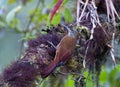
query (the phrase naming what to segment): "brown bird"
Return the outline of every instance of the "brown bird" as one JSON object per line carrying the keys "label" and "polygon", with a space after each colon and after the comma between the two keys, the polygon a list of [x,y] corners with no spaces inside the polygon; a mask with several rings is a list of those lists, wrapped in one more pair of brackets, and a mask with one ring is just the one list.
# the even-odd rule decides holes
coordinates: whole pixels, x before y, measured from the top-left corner
{"label": "brown bird", "polygon": [[64,25],[61,25],[65,28],[63,29],[67,29],[68,32],[67,35],[64,36],[61,40],[59,44],[57,45],[56,50],[56,54],[54,60],[45,68],[41,74],[42,79],[43,78],[46,78],[50,73],[51,75],[51,73],[58,65],[66,63],[69,59],[72,54],[73,51],[76,45],[77,40],[76,36],[77,38],[77,32],[73,31],[75,30],[69,30],[71,29]]}

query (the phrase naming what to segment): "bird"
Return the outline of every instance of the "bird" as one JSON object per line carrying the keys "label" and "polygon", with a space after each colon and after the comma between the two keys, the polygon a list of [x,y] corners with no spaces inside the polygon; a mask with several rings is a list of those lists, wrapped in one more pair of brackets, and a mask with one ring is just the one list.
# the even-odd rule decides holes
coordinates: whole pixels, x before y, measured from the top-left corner
{"label": "bird", "polygon": [[77,32],[74,30],[72,30],[68,27],[62,24],[61,24],[64,28],[65,29],[67,30],[67,34],[64,36],[56,47],[56,52],[54,60],[45,68],[41,74],[41,77],[44,78],[48,77],[49,75],[50,74],[51,74],[56,67],[62,64],[64,64],[69,60],[71,55],[72,55],[72,53],[76,46],[77,40]]}

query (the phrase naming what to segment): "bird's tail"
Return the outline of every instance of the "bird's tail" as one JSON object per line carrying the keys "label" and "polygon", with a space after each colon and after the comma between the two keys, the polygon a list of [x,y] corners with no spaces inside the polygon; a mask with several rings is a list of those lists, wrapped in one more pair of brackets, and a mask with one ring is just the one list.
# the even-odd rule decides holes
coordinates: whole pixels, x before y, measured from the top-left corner
{"label": "bird's tail", "polygon": [[41,74],[42,79],[43,78],[46,78],[50,73],[51,75],[51,73],[57,66],[57,62],[54,61],[52,62],[45,68]]}

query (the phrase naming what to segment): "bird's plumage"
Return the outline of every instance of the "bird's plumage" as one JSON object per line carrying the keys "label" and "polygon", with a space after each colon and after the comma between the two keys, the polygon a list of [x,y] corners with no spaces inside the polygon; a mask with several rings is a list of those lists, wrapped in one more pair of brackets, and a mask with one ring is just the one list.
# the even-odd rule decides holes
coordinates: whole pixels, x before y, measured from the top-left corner
{"label": "bird's plumage", "polygon": [[67,35],[64,36],[61,40],[59,44],[57,45],[56,50],[56,54],[54,60],[47,66],[49,67],[46,67],[43,71],[42,75],[40,75],[44,78],[48,76],[60,63],[64,63],[63,64],[67,62],[72,54],[73,51],[76,45],[77,39],[76,40],[76,35],[73,34],[75,33],[71,34],[72,32],[73,31],[69,30]]}

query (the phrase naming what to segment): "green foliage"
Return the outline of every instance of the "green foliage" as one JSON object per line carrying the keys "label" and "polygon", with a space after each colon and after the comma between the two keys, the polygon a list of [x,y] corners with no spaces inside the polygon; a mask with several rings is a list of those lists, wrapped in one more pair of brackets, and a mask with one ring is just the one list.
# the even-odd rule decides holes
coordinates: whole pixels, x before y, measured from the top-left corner
{"label": "green foliage", "polygon": [[[63,5],[67,4],[69,0],[64,0],[63,3]],[[53,0],[53,4],[54,6],[56,2],[57,3],[58,0]]]}
{"label": "green foliage", "polygon": [[93,87],[92,78],[91,80],[91,75],[90,75],[88,70],[84,72],[84,75],[86,79],[86,87]]}
{"label": "green foliage", "polygon": [[14,20],[13,18],[9,24],[10,27],[16,30],[18,31],[16,32],[20,32],[19,27],[20,29],[20,20],[16,18],[14,18]]}
{"label": "green foliage", "polygon": [[[46,11],[50,9],[47,8],[38,8],[36,12],[35,11],[35,9],[32,9],[29,14],[30,14],[29,19],[33,13],[34,15],[34,18],[33,16],[32,21],[36,26],[41,25],[41,23],[47,22],[45,21],[48,20],[48,16],[47,12],[43,13],[43,10],[47,10]],[[35,12],[35,15],[34,13]]]}
{"label": "green foliage", "polygon": [[[17,0],[8,0],[8,4],[13,4],[17,2]],[[29,2],[32,2],[32,0],[20,0],[24,3]]]}
{"label": "green foliage", "polygon": [[[58,9],[58,11],[54,16],[52,20],[51,24],[56,25],[60,23],[63,19],[64,18],[66,23],[71,23],[73,20],[72,14],[70,10],[70,9],[65,7],[69,1],[70,0],[64,0],[61,7]],[[54,0],[52,4],[51,5],[52,9],[51,7],[52,10],[55,4],[56,4],[58,0]],[[50,25],[50,21],[49,20],[50,16],[49,14],[48,19],[47,25],[49,26]],[[59,11],[59,9],[60,9],[60,10]]]}
{"label": "green foliage", "polygon": [[16,13],[18,13],[21,9],[23,7],[20,6],[18,6],[14,8],[7,14],[6,19],[7,24],[9,25],[12,20],[14,20]]}
{"label": "green foliage", "polygon": [[100,75],[100,84],[104,86],[102,87],[105,87],[105,84],[107,84],[111,87],[119,87],[120,85],[120,65],[115,66],[117,67],[111,69],[103,68],[102,67],[102,71]]}
{"label": "green foliage", "polygon": [[6,23],[4,17],[0,16],[0,28],[7,26],[6,25]]}
{"label": "green foliage", "polygon": [[67,4],[69,0],[64,0],[63,3],[63,5],[66,5]]}
{"label": "green foliage", "polygon": [[22,38],[21,37],[21,42],[23,40],[24,41],[36,38],[38,36],[36,35],[32,35],[32,34],[28,32],[24,34],[26,35]]}
{"label": "green foliage", "polygon": [[117,26],[120,27],[120,22],[119,23],[118,21]]}
{"label": "green foliage", "polygon": [[64,11],[64,16],[66,24],[67,23],[71,23],[73,20],[72,14],[68,8],[67,7]]}
{"label": "green foliage", "polygon": [[53,0],[53,4],[57,3],[58,0]]}
{"label": "green foliage", "polygon": [[65,83],[65,87],[74,87],[74,80],[71,78],[74,78],[70,75],[69,74],[67,81]]}
{"label": "green foliage", "polygon": [[4,22],[0,21],[0,27],[1,27],[5,26]]}
{"label": "green foliage", "polygon": [[62,14],[60,13],[58,14],[56,14],[53,18],[53,19],[51,23],[54,25],[56,25],[60,23],[61,22],[61,18]]}
{"label": "green foliage", "polygon": [[11,4],[16,3],[16,0],[8,0],[8,4]]}
{"label": "green foliage", "polygon": [[107,71],[106,70],[102,70],[100,77],[100,82],[101,84],[105,84],[105,82],[106,82],[108,77],[107,76]]}
{"label": "green foliage", "polygon": [[118,65],[115,69],[111,70],[110,74],[109,72],[109,76],[108,80],[111,86],[112,87],[119,87],[120,85],[120,74],[119,76],[120,72],[120,65]]}

